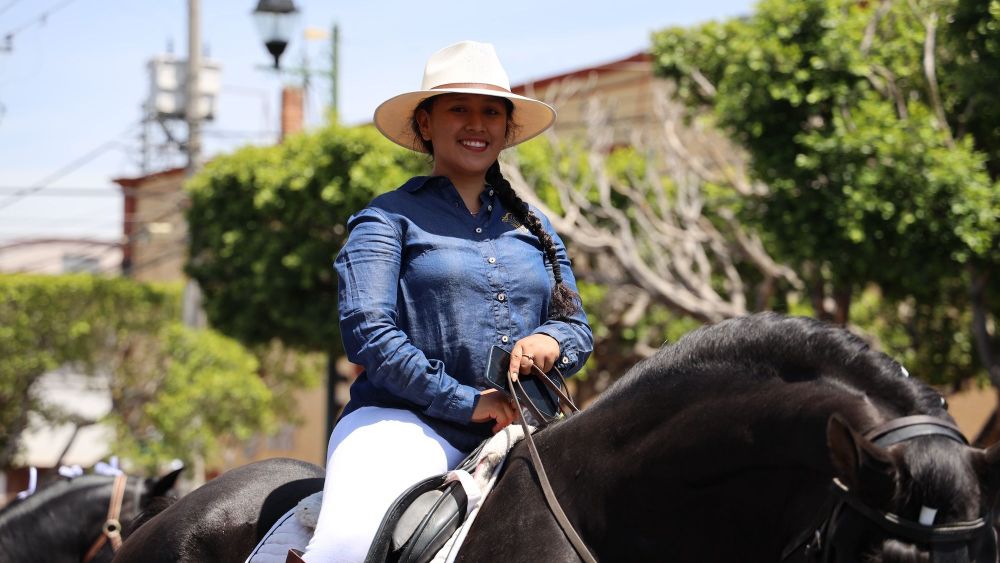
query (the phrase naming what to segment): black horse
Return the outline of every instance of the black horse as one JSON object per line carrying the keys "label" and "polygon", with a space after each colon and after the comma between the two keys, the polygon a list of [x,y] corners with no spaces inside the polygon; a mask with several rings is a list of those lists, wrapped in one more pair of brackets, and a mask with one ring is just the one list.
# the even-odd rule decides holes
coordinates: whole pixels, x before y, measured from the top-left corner
{"label": "black horse", "polygon": [[115,488],[115,476],[86,475],[70,479],[60,479],[44,486],[31,496],[12,502],[0,511],[0,561],[15,563],[105,563],[111,561],[113,554],[113,543],[104,532],[110,528],[110,534],[121,533],[121,523],[129,521],[157,499],[164,498],[174,486],[180,469],[156,480],[127,475],[119,486],[118,525],[108,524]]}
{"label": "black horse", "polygon": [[296,460],[279,458],[250,464],[230,471],[198,488],[136,528],[114,558],[114,562],[131,561],[139,563],[211,562],[227,562],[242,563],[273,524],[304,497],[323,489],[324,470],[316,465]]}
{"label": "black horse", "polygon": [[[808,319],[759,314],[699,329],[639,364],[584,411],[535,435],[548,476],[567,516],[599,561],[753,562],[800,561],[872,562],[910,561],[996,562],[995,535],[988,524],[1000,477],[1000,449],[981,450],[968,447],[952,423],[941,395],[906,374],[899,365],[845,330]],[[286,482],[279,478],[259,487],[260,469],[245,475],[235,472],[223,476],[222,494],[189,495],[142,528],[124,545],[115,562],[204,561],[241,562],[273,518],[257,518],[253,527],[225,519],[236,508],[255,512],[267,495]],[[458,561],[579,561],[578,556],[550,512],[524,445],[516,446],[492,495],[486,500],[458,556]]]}

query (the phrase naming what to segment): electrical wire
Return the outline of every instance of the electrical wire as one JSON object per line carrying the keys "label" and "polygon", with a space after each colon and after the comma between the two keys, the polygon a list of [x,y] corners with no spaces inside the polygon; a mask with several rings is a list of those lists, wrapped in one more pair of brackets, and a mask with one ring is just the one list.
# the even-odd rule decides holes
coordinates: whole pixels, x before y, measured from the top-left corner
{"label": "electrical wire", "polygon": [[[47,22],[47,18],[77,0],[64,0],[61,4],[57,5],[38,15],[30,19],[22,25],[7,33],[4,36],[9,43],[15,35],[36,24],[43,24]],[[3,9],[5,10],[18,1],[14,0]]]}
{"label": "electrical wire", "polygon": [[127,145],[116,139],[128,133],[137,126],[139,122],[131,124],[125,131],[116,135],[110,140],[102,144],[59,169],[55,172],[35,183],[30,187],[19,191],[0,202],[0,210],[8,207],[24,198],[36,193],[49,187],[49,185],[95,159],[109,149]]}
{"label": "electrical wire", "polygon": [[[136,188],[118,187],[74,187],[63,186],[56,188],[48,188],[42,193],[33,194],[33,197],[43,197],[47,198],[54,197],[117,197],[133,195],[151,199],[170,196],[174,194],[167,192],[143,192]],[[34,188],[27,186],[0,186],[0,195],[11,193],[16,194]]]}
{"label": "electrical wire", "polygon": [[1,15],[5,12],[11,7],[19,2],[19,0],[11,0],[11,1],[4,6],[4,7],[0,8],[0,15]]}

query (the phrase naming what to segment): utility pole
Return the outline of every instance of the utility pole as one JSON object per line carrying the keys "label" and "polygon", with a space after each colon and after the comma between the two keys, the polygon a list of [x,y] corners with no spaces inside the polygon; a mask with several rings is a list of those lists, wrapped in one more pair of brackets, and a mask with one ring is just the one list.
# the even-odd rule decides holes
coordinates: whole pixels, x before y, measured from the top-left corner
{"label": "utility pole", "polygon": [[[202,63],[201,52],[202,48],[200,24],[200,0],[188,0],[188,53],[186,75],[186,85],[185,116],[188,128],[188,137],[186,146],[187,158],[186,176],[190,177],[199,171],[201,164],[201,122],[199,77]],[[204,325],[201,309],[201,292],[196,282],[189,279],[185,286],[183,297],[183,322],[187,327],[200,327]]]}
{"label": "utility pole", "polygon": [[339,122],[339,97],[338,93],[339,89],[338,79],[339,75],[339,24],[334,23],[332,31],[331,46],[331,57],[332,55],[330,78],[331,76],[331,108],[335,120]]}
{"label": "utility pole", "polygon": [[185,114],[188,127],[187,154],[187,175],[190,176],[197,172],[201,165],[201,116],[199,110],[199,76],[201,64],[200,0],[188,0],[188,47],[187,70],[187,90]]}
{"label": "utility pole", "polygon": [[[200,0],[188,0],[188,47],[185,116],[188,128],[186,177],[191,177],[201,168],[201,126],[199,78],[202,61],[201,55]],[[189,327],[201,327],[203,324],[201,308],[201,292],[196,280],[188,279],[183,292],[183,323]],[[193,456],[192,488],[196,488],[204,483],[206,469],[204,458],[196,452]]]}

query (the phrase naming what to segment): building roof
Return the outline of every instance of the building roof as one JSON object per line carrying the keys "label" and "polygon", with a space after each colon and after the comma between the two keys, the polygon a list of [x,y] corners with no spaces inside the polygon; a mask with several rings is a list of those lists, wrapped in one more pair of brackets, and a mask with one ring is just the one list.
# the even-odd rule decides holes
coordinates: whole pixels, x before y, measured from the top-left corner
{"label": "building roof", "polygon": [[512,87],[512,92],[523,95],[530,89],[542,89],[553,83],[572,78],[584,78],[594,75],[625,70],[631,67],[637,67],[637,70],[647,70],[653,58],[650,53],[643,51],[627,57],[598,65],[586,67],[558,74],[535,79]]}
{"label": "building roof", "polygon": [[134,188],[142,186],[152,180],[180,175],[184,174],[187,169],[183,167],[177,167],[153,173],[131,178],[116,178],[111,180],[124,188]]}

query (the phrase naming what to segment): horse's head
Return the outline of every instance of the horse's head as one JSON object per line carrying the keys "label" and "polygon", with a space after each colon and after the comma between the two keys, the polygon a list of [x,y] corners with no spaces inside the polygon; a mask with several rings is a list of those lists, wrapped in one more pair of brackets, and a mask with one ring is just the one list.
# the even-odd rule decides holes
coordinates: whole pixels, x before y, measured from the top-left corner
{"label": "horse's head", "polygon": [[868,563],[942,561],[961,563],[997,562],[996,536],[992,525],[992,509],[1000,481],[1000,447],[983,450],[969,447],[960,433],[950,422],[936,417],[916,416],[891,421],[862,435],[836,414],[829,420],[828,443],[836,477],[834,484],[834,505],[827,521],[810,547],[821,561],[841,563],[863,561]]}

